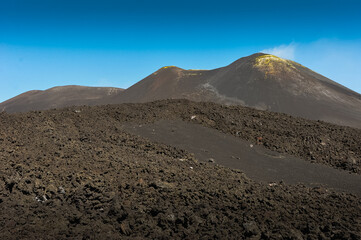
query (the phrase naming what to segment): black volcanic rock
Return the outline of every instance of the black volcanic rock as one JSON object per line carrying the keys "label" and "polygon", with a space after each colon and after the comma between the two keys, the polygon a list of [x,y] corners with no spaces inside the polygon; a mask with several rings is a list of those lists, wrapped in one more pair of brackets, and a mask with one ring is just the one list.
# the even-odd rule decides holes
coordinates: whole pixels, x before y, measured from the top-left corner
{"label": "black volcanic rock", "polygon": [[[161,144],[126,132],[123,127],[129,123],[144,126],[148,123],[162,119],[173,119],[208,125],[222,129],[221,137],[229,138],[232,132],[242,138],[250,138],[256,145],[256,138],[262,133],[262,143],[277,146],[278,150],[308,151],[314,151],[315,160],[322,162],[324,157],[329,157],[330,163],[338,165],[334,160],[348,161],[344,156],[351,156],[351,151],[357,161],[361,153],[361,130],[291,117],[284,114],[265,112],[239,106],[227,107],[212,103],[196,103],[184,100],[166,100],[144,104],[127,104],[86,107],[76,107],[16,114],[0,113],[0,239],[199,239],[361,239],[361,197],[345,192],[338,192],[320,185],[288,184],[284,182],[257,182],[251,179],[240,170],[227,168],[217,164],[200,162],[192,153],[168,144]],[[220,153],[226,158],[230,154],[224,147]],[[354,166],[359,169],[360,162],[355,161]],[[319,137],[327,144],[321,146]],[[308,140],[302,146],[303,136]],[[347,174],[356,178],[361,175]],[[329,178],[338,178],[329,174]]]}

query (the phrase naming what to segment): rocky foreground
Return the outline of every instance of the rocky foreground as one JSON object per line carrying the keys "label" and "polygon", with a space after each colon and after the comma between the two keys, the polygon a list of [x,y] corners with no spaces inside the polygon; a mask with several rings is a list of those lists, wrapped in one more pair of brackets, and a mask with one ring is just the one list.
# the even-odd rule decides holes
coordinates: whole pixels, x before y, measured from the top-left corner
{"label": "rocky foreground", "polygon": [[317,162],[359,174],[361,169],[361,130],[290,117],[286,115],[259,111],[241,107],[227,107],[210,103],[197,103],[181,100],[174,100],[142,104],[128,104],[93,107],[78,107],[21,114],[0,114],[0,239],[125,239],[129,238],[170,239],[238,239],[242,238],[263,239],[361,239],[361,199],[351,194],[337,193],[321,187],[311,188],[301,185],[287,185],[280,182],[263,184],[252,181],[240,171],[229,169],[209,163],[199,163],[193,155],[182,150],[149,141],[124,132],[121,127],[127,122],[147,123],[160,119],[179,119],[196,122],[262,145],[267,148],[301,157],[306,160]]}

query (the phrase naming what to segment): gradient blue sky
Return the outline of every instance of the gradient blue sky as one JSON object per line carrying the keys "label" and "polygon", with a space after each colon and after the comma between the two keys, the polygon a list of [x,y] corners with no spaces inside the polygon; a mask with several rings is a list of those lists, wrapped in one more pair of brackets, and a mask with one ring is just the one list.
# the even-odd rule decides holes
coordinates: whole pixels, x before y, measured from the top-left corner
{"label": "gradient blue sky", "polygon": [[46,89],[54,86],[74,84],[92,86],[110,86],[126,88],[130,86],[163,66],[174,65],[187,69],[211,69],[227,65],[239,58],[261,51],[275,54],[279,56],[294,60],[360,93],[361,89],[361,1],[355,0],[252,1],[211,0],[203,1],[172,1],[154,0],[150,1],[80,0],[0,0],[0,102],[26,91],[34,89]]}

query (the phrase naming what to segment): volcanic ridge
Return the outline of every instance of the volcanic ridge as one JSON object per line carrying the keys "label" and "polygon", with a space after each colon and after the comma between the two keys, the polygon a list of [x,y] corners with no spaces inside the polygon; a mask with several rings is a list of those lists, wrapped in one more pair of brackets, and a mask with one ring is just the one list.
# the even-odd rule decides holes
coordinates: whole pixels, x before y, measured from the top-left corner
{"label": "volcanic ridge", "polygon": [[320,120],[341,125],[361,128],[361,95],[309,69],[295,62],[277,57],[269,54],[258,53],[240,59],[225,67],[212,70],[186,70],[173,66],[164,67],[123,91],[117,90],[109,97],[107,89],[96,99],[79,98],[75,101],[71,101],[64,104],[57,104],[62,95],[55,95],[50,92],[46,95],[48,90],[40,95],[35,92],[31,92],[31,101],[28,101],[30,93],[25,95],[21,95],[0,104],[0,109],[9,112],[21,112],[33,110],[47,109],[72,105],[95,105],[144,102],[166,99],[188,99],[194,101],[204,101],[230,105],[241,105],[269,111],[285,113],[295,116],[315,120]]}

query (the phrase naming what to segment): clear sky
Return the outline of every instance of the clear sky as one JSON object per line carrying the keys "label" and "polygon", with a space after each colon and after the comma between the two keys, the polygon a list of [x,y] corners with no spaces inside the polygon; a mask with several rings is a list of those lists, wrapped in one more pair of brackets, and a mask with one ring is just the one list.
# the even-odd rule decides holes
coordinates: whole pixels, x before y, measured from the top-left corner
{"label": "clear sky", "polygon": [[184,0],[180,1],[144,0],[0,0],[0,102],[26,91],[36,89],[42,90],[55,86],[71,84],[93,86],[110,86],[127,88],[163,66],[174,65],[187,69],[211,69],[227,65],[239,58],[261,51],[275,54],[279,56],[294,60],[360,93],[361,87],[361,0],[309,0],[281,1],[273,0],[244,1]]}

